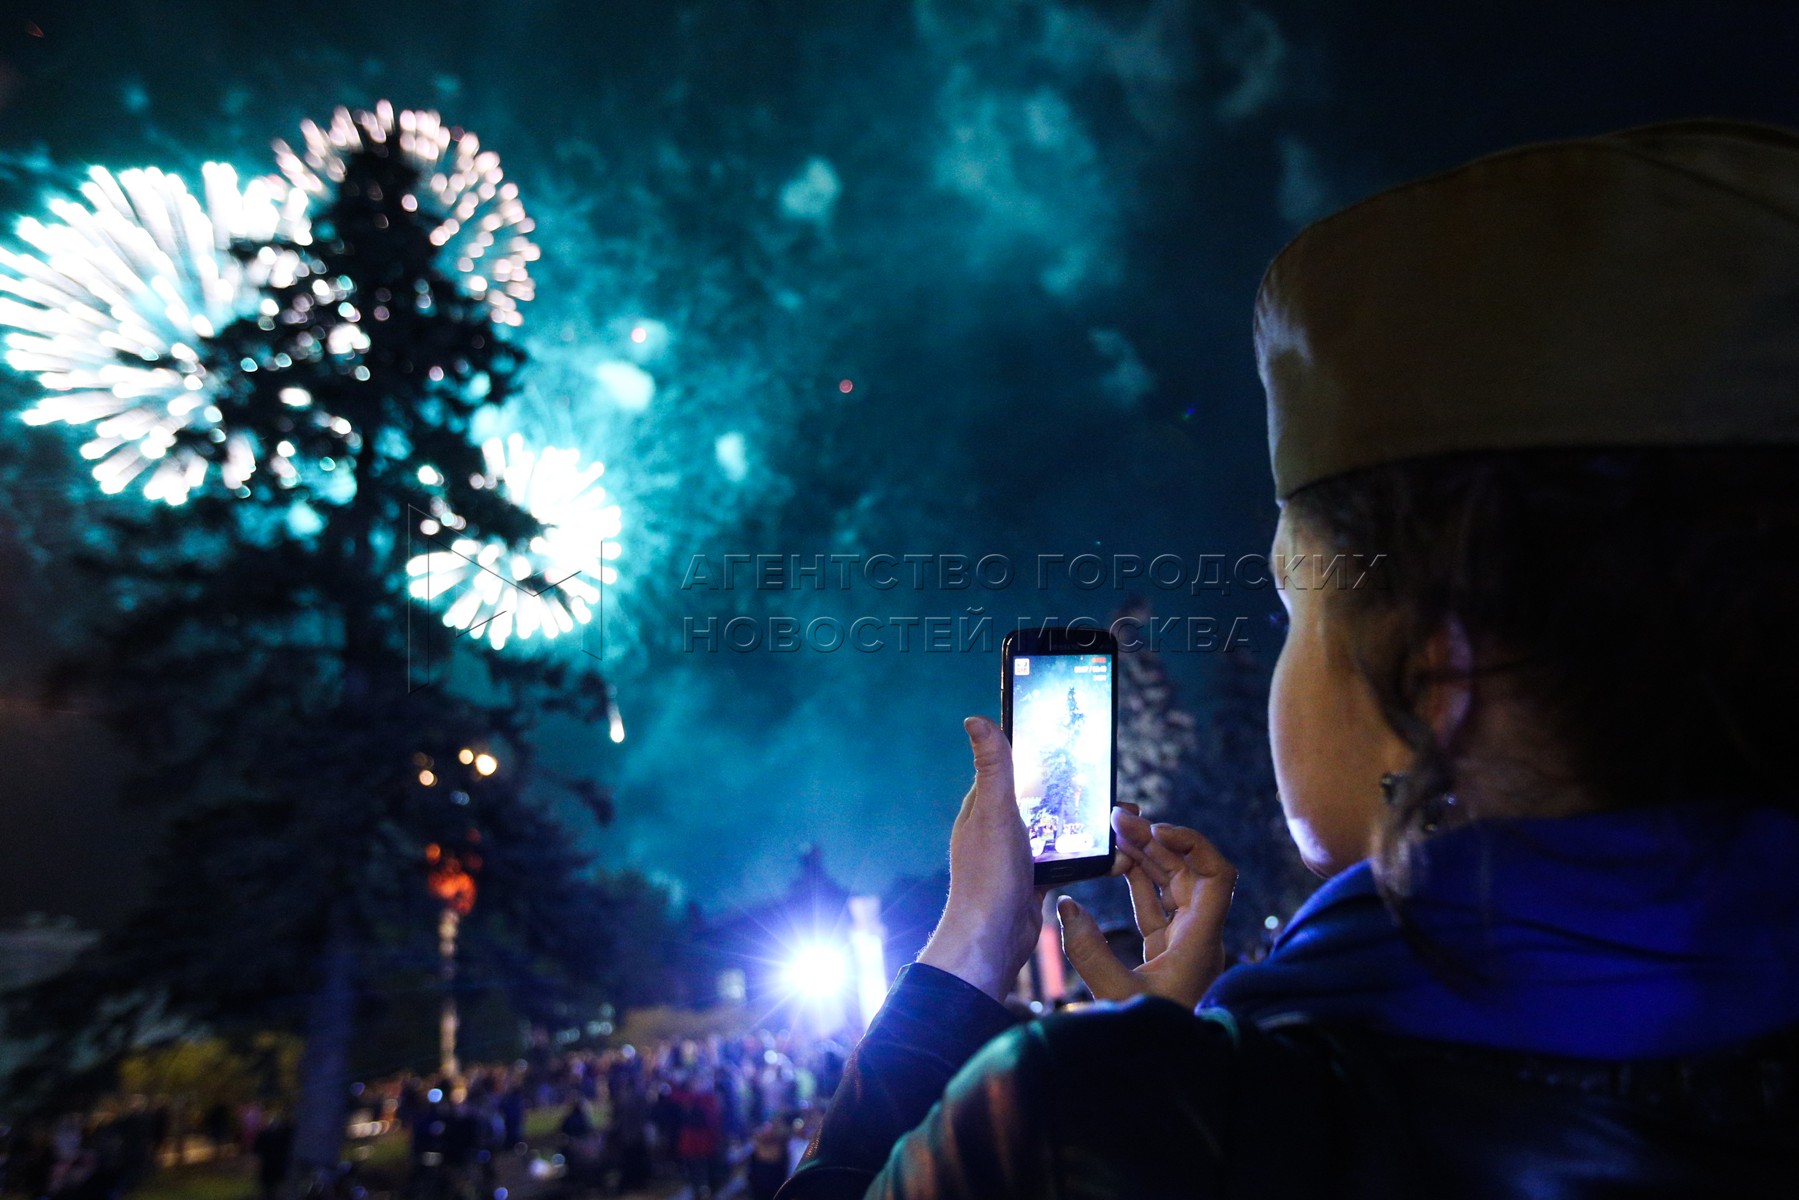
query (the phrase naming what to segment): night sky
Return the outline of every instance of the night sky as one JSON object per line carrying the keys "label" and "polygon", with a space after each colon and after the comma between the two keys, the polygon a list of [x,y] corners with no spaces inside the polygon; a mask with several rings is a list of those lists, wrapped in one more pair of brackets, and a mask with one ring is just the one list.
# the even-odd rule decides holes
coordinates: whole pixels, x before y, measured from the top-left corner
{"label": "night sky", "polygon": [[[1799,123],[1799,10],[1768,4],[1246,4],[993,0],[677,3],[403,1],[363,6],[4,0],[0,14],[0,237],[95,164],[191,172],[216,159],[254,175],[273,169],[268,144],[340,105],[434,108],[497,151],[539,228],[538,298],[525,309],[529,389],[494,425],[602,458],[625,512],[620,584],[608,593],[604,648],[630,736],[615,748],[601,729],[544,729],[545,758],[614,785],[620,817],[590,839],[604,866],[645,868],[711,909],[756,899],[786,882],[802,846],[820,842],[830,871],[859,889],[938,866],[968,771],[960,717],[997,710],[997,654],[908,652],[683,652],[684,619],[992,616],[1107,617],[1124,592],[1034,586],[1035,555],[1239,555],[1265,548],[1274,519],[1249,333],[1250,300],[1265,263],[1302,224],[1375,189],[1504,146],[1690,115]],[[13,416],[39,394],[28,378],[0,371],[0,812],[0,919],[38,910],[108,924],[132,901],[149,826],[111,800],[119,765],[81,713],[41,711],[33,674],[83,614],[61,563],[87,490],[70,435],[22,427]],[[1005,590],[683,588],[696,554],[718,567],[726,554],[1007,555],[1024,577]],[[1277,652],[1267,594],[1150,591],[1159,615],[1245,619],[1258,654]],[[1216,655],[1168,655],[1191,706],[1204,709]]]}

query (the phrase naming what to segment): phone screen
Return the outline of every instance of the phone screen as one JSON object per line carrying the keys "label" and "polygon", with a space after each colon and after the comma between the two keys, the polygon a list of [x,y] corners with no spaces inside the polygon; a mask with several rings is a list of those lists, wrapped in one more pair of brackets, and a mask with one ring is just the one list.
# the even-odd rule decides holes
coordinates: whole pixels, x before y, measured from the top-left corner
{"label": "phone screen", "polygon": [[1111,653],[1080,653],[1016,654],[1011,660],[1011,714],[1015,789],[1036,864],[1104,857],[1109,865],[1111,850],[1110,810],[1112,804],[1115,665]]}

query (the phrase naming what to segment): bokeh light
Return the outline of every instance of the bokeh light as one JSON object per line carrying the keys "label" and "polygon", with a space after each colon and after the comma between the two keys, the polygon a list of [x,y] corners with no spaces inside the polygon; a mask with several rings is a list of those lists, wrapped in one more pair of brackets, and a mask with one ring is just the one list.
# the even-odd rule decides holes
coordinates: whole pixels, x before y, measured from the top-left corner
{"label": "bokeh light", "polygon": [[398,110],[386,100],[372,110],[337,109],[327,127],[308,121],[302,123],[302,145],[298,150],[279,140],[274,146],[278,165],[295,188],[309,197],[324,199],[345,176],[345,163],[352,154],[390,147],[411,160],[418,170],[417,187],[400,201],[437,219],[429,237],[468,293],[490,305],[495,322],[514,327],[523,323],[518,306],[535,295],[528,268],[540,255],[530,236],[536,227],[520,202],[516,184],[505,180],[495,152],[482,150],[475,134],[446,127],[436,111]]}

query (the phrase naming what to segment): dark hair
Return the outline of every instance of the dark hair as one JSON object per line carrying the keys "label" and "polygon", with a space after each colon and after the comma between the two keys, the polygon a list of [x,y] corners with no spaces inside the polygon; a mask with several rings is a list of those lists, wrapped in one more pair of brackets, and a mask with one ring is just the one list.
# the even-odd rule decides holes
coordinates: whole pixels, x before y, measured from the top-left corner
{"label": "dark hair", "polygon": [[1456,789],[1456,762],[1420,712],[1430,678],[1418,651],[1453,617],[1468,632],[1481,685],[1501,688],[1527,715],[1535,745],[1516,747],[1507,810],[1528,812],[1533,795],[1569,785],[1600,808],[1699,800],[1722,805],[1769,803],[1799,809],[1799,790],[1781,767],[1799,721],[1799,448],[1721,447],[1611,450],[1531,450],[1449,455],[1370,468],[1317,482],[1290,498],[1291,516],[1330,553],[1382,556],[1363,586],[1339,591],[1328,599],[1347,620],[1352,652],[1389,722],[1415,754],[1377,839],[1375,865],[1390,903],[1404,897],[1409,853]]}

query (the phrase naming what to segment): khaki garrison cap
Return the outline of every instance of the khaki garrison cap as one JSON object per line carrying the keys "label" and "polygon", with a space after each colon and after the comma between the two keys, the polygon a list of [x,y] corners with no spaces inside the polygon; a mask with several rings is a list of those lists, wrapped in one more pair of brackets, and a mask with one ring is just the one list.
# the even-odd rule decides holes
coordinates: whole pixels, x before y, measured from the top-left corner
{"label": "khaki garrison cap", "polygon": [[1460,451],[1527,448],[1799,443],[1799,135],[1771,127],[1723,121],[1689,121],[1513,149],[1378,194],[1304,229],[1274,260],[1260,285],[1255,310],[1255,346],[1268,404],[1270,450],[1278,498],[1330,476],[1377,464]]}

